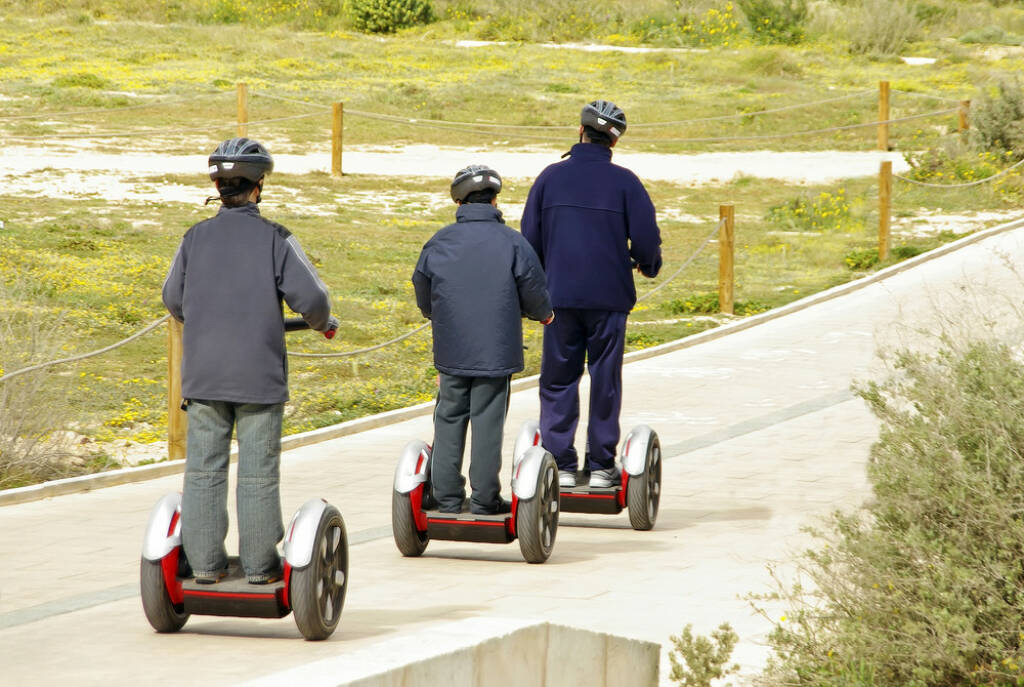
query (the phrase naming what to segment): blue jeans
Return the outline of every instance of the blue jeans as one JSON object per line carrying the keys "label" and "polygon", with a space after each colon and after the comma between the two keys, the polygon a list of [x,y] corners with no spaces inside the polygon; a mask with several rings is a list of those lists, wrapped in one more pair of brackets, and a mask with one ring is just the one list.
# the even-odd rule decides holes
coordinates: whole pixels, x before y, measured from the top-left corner
{"label": "blue jeans", "polygon": [[284,537],[279,492],[279,465],[283,404],[241,404],[217,401],[192,401],[188,407],[187,455],[182,506],[182,537],[185,554],[196,576],[213,575],[227,567],[227,555],[224,544],[228,526],[227,499],[227,481],[232,431],[236,425],[239,447],[237,501],[240,558],[243,570],[250,580],[264,578],[280,571],[281,563],[275,545]]}
{"label": "blue jeans", "polygon": [[589,370],[591,382],[587,432],[586,467],[591,471],[613,467],[620,433],[619,420],[622,396],[622,369],[627,313],[622,312],[564,308],[555,308],[555,320],[544,328],[542,364],[539,385],[540,407],[540,429],[544,447],[554,456],[560,470],[576,472],[578,468],[578,456],[574,443],[580,412],[578,386],[586,364]]}

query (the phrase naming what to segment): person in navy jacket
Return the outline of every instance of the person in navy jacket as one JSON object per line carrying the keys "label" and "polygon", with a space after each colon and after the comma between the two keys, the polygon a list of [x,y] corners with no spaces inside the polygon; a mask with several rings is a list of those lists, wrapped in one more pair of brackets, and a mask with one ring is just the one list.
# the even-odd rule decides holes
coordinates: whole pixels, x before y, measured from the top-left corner
{"label": "person in navy jacket", "polygon": [[560,487],[575,487],[578,462],[574,439],[579,416],[578,384],[587,361],[591,384],[586,460],[591,487],[610,487],[621,479],[615,466],[622,392],[621,376],[627,315],[637,301],[632,268],[649,278],[657,276],[662,263],[659,232],[652,201],[636,174],[611,162],[612,149],[626,129],[626,115],[613,103],[599,99],[582,108],[579,143],[573,146],[566,160],[550,165],[539,175],[528,195],[520,229],[538,255],[546,273],[556,320],[544,332],[540,390],[542,443],[558,460]]}
{"label": "person in navy jacket", "polygon": [[499,477],[504,420],[508,407],[511,375],[524,369],[522,316],[548,324],[553,316],[543,270],[530,244],[517,232],[505,224],[495,202],[501,187],[501,177],[492,168],[474,164],[457,173],[451,185],[451,196],[458,205],[456,222],[438,231],[424,246],[412,277],[418,307],[432,325],[434,361],[439,373],[439,390],[434,416],[435,431],[431,464],[432,497],[441,512],[461,512],[465,495],[465,482],[461,470],[468,424],[473,424],[469,477],[471,486],[470,512],[481,514],[509,513],[510,505],[500,497]]}

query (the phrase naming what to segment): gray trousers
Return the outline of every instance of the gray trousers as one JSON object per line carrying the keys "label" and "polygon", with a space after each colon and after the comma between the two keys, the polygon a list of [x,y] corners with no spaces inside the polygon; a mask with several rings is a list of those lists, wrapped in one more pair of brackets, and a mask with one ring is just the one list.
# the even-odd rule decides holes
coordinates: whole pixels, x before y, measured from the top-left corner
{"label": "gray trousers", "polygon": [[498,377],[469,377],[440,373],[440,387],[434,414],[434,440],[431,464],[431,486],[440,510],[460,512],[465,496],[465,479],[461,473],[468,424],[472,423],[471,457],[469,474],[472,491],[471,510],[478,512],[490,512],[497,506],[500,493],[501,450],[504,424],[509,402],[510,376]]}
{"label": "gray trousers", "polygon": [[240,404],[217,401],[193,401],[188,407],[187,452],[182,505],[182,536],[185,553],[196,576],[213,574],[227,566],[227,555],[224,543],[228,527],[227,499],[230,440],[236,425],[239,445],[237,504],[240,558],[243,570],[250,579],[263,579],[279,571],[281,563],[275,545],[284,537],[279,492],[279,462],[283,405]]}

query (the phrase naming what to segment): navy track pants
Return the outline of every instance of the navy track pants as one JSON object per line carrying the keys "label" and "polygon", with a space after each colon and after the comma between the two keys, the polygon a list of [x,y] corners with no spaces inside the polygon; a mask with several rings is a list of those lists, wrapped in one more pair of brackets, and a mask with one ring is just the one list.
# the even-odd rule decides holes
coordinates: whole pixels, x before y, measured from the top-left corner
{"label": "navy track pants", "polygon": [[591,470],[605,469],[613,466],[620,434],[619,421],[622,393],[622,368],[627,312],[580,309],[555,308],[555,320],[544,329],[543,354],[540,381],[540,425],[543,445],[555,457],[560,470],[577,471],[578,455],[573,444],[579,418],[579,401],[578,386],[586,361],[591,379],[589,418],[587,433],[586,467]]}

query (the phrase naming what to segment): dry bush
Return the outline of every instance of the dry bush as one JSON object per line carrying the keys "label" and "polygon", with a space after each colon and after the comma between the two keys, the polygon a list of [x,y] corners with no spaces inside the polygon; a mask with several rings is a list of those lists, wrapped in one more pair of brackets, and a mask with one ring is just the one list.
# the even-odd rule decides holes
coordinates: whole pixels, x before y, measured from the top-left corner
{"label": "dry bush", "polygon": [[[67,372],[51,368],[17,376],[0,382],[0,488],[10,488],[66,476],[74,471],[69,464],[70,453],[68,427],[72,418],[67,398],[71,383]],[[9,288],[0,285],[0,370],[6,374],[49,360],[61,357],[60,346],[63,340],[60,323],[52,321],[52,315],[18,308]]]}
{"label": "dry bush", "polygon": [[848,19],[849,50],[855,54],[869,54],[873,53],[889,55],[898,53],[917,33],[920,27],[919,22],[908,4],[899,0],[865,0],[859,9],[851,9]]}

